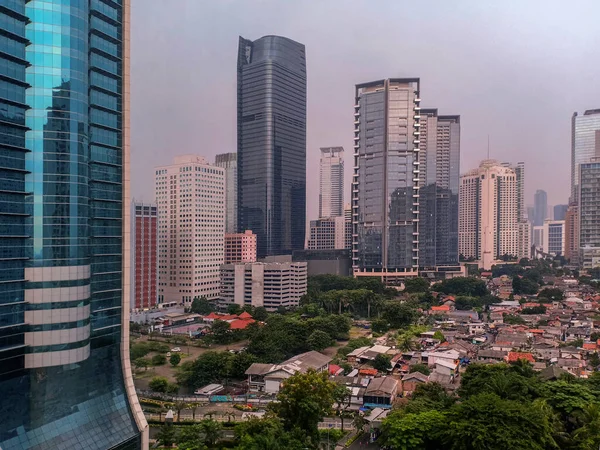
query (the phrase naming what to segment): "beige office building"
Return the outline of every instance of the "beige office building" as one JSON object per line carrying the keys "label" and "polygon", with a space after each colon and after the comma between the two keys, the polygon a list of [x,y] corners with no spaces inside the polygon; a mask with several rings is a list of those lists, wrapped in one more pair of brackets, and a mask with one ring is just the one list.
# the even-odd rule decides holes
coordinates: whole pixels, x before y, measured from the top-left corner
{"label": "beige office building", "polygon": [[173,164],[156,168],[155,175],[156,179],[155,190],[159,221],[159,303],[178,302],[189,306],[195,297],[205,297],[210,300],[218,298],[220,289],[220,267],[224,262],[225,206],[225,180],[224,169],[209,164],[204,157],[193,155],[175,157]]}
{"label": "beige office building", "polygon": [[527,257],[526,250],[526,240],[524,236],[519,237],[519,232],[524,233],[527,227],[520,226],[518,214],[519,194],[516,170],[493,160],[484,160],[479,167],[461,176],[459,196],[459,253],[466,258],[474,258],[483,269],[490,269],[492,265],[507,256],[518,258]]}

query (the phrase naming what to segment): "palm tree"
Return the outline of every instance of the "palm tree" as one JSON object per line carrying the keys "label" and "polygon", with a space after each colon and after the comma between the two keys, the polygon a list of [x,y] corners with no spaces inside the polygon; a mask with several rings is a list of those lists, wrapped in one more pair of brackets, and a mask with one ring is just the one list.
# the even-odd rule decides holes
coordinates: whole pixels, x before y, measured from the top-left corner
{"label": "palm tree", "polygon": [[197,409],[201,405],[198,403],[191,403],[188,405],[188,409],[191,409],[192,413],[192,420],[195,421],[195,417]]}
{"label": "palm tree", "polygon": [[207,445],[212,446],[218,441],[221,435],[221,431],[222,427],[221,423],[211,419],[206,419],[200,422],[200,426],[204,434],[204,441]]}
{"label": "palm tree", "polygon": [[228,417],[228,418],[227,422],[230,423],[232,418],[234,418],[235,420],[236,414],[232,411],[226,411],[223,415]]}
{"label": "palm tree", "polygon": [[600,447],[600,405],[594,403],[590,403],[582,410],[581,418],[583,425],[575,431],[573,436],[575,441],[579,443],[580,447],[577,448],[586,449],[596,449]]}
{"label": "palm tree", "polygon": [[173,407],[177,412],[177,422],[180,422],[180,418],[181,412],[183,409],[186,409],[190,406],[185,402],[180,400],[173,402]]}
{"label": "palm tree", "polygon": [[157,433],[156,438],[164,447],[171,447],[175,443],[176,437],[176,431],[173,425],[169,423],[170,424],[164,424]]}

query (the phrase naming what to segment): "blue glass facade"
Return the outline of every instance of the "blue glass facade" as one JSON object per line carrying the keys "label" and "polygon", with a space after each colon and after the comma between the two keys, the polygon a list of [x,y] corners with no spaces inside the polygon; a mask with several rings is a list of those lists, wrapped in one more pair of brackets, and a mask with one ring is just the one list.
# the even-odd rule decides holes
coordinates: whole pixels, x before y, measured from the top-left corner
{"label": "blue glass facade", "polygon": [[123,158],[124,0],[3,0],[0,6],[0,389],[0,449],[137,449],[142,445],[125,388],[121,358],[123,295]]}
{"label": "blue glass facade", "polygon": [[257,257],[290,253],[304,248],[306,217],[306,62],[304,45],[283,37],[275,36],[265,36],[253,42],[240,37],[238,53],[238,119],[238,231],[251,230],[257,235]]}

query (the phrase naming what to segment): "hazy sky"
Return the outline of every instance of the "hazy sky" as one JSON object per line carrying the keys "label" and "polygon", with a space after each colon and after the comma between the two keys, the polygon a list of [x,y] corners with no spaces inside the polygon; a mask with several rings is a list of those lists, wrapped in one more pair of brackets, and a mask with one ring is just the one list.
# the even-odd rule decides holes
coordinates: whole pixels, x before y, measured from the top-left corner
{"label": "hazy sky", "polygon": [[437,107],[441,114],[461,114],[461,174],[487,156],[487,139],[490,135],[492,159],[526,162],[526,203],[532,204],[535,189],[547,190],[549,204],[565,203],[569,194],[570,160],[570,124],[572,113],[600,107],[600,25],[600,1],[469,0],[432,0],[421,2],[402,0],[311,0],[233,1],[223,0],[134,0],[132,8],[132,174],[134,197],[147,201],[154,200],[154,166],[169,163],[175,155],[191,153],[207,156],[212,162],[217,153],[236,151],[236,54],[239,34],[251,40],[270,34],[282,35],[306,44],[308,95],[307,150],[307,218],[317,218],[319,147],[342,145],[346,150],[347,203],[352,166],[354,84],[389,77],[420,77],[422,107]]}

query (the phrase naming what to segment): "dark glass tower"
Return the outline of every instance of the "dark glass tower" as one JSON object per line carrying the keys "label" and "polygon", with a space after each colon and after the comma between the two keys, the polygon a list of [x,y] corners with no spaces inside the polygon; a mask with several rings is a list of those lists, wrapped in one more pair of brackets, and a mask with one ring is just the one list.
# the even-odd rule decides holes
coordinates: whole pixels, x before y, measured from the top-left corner
{"label": "dark glass tower", "polygon": [[0,4],[0,390],[0,449],[138,449],[146,445],[147,427],[133,389],[128,358],[128,303],[129,277],[122,274],[129,269],[129,128],[128,123],[129,0],[3,0]]}
{"label": "dark glass tower", "polygon": [[240,37],[237,62],[238,76],[237,106],[238,144],[238,231],[251,230],[257,235],[257,257],[285,254],[304,248],[306,203],[306,62],[304,45],[283,37],[275,36],[265,36],[253,42]]}

